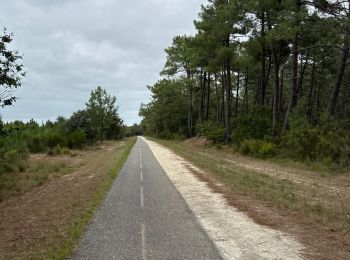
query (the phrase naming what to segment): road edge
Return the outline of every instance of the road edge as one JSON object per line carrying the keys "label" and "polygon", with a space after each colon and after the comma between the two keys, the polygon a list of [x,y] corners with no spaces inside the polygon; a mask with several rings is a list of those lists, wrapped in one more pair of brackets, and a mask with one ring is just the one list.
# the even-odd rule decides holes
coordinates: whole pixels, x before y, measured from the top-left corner
{"label": "road edge", "polygon": [[68,232],[68,236],[63,240],[54,248],[47,254],[47,259],[60,260],[66,259],[70,256],[86,230],[87,227],[95,213],[106,197],[107,194],[123,167],[129,155],[137,140],[134,136],[129,144],[128,142],[126,149],[122,154],[118,161],[109,168],[108,173],[109,178],[96,190],[96,193],[90,205],[84,212],[81,216],[75,219]]}

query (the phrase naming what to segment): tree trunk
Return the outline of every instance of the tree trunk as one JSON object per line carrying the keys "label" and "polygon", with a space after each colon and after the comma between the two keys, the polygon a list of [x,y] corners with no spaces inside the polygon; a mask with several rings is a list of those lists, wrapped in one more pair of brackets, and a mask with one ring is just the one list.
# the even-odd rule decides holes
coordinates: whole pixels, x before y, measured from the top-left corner
{"label": "tree trunk", "polygon": [[[289,117],[292,112],[293,109],[297,103],[298,97],[298,68],[299,46],[299,33],[298,31],[294,37],[292,44],[292,75],[291,73],[292,79],[292,88],[290,102],[289,102],[284,121],[283,128],[285,130],[287,130]],[[295,13],[296,19],[295,24],[298,28],[300,25],[300,21],[298,17],[298,16],[300,12],[302,3],[301,0],[295,0],[295,7],[296,11]]]}
{"label": "tree trunk", "polygon": [[261,75],[260,84],[261,84],[260,88],[259,103],[262,105],[264,105],[265,100],[266,84],[265,86],[266,78],[266,55],[265,36],[265,13],[266,12],[262,11],[261,18],[261,30],[262,46],[261,65]]}
{"label": "tree trunk", "polygon": [[273,135],[276,135],[279,118],[279,106],[280,100],[279,102],[280,94],[280,75],[279,77],[280,69],[280,63],[275,44],[272,48],[274,65],[274,76],[275,82],[274,93],[273,106],[272,123]]}
{"label": "tree trunk", "polygon": [[333,117],[335,113],[336,109],[337,102],[339,94],[343,79],[346,67],[346,65],[349,55],[349,47],[347,44],[347,38],[346,40],[342,50],[341,53],[340,61],[334,86],[331,93],[328,110],[328,117]]}
{"label": "tree trunk", "polygon": [[302,68],[300,74],[298,85],[298,98],[299,100],[302,96],[303,90],[302,86],[305,73],[309,60],[309,52],[310,52],[308,49],[304,64],[303,63]]}
{"label": "tree trunk", "polygon": [[232,142],[231,131],[231,116],[232,112],[231,107],[231,94],[232,96],[231,89],[232,89],[231,84],[231,74],[230,63],[230,59],[226,59],[225,65],[226,69],[226,93],[225,120],[225,135],[226,143],[230,143]]}
{"label": "tree trunk", "polygon": [[[204,107],[204,99],[203,101],[204,95],[203,86],[205,83],[205,81],[203,75],[203,69],[201,69],[200,76],[200,94],[199,109],[199,113],[198,117],[200,125],[203,121],[204,117],[203,115],[204,115],[203,111]],[[204,76],[206,76],[205,74],[204,72]]]}
{"label": "tree trunk", "polygon": [[281,70],[280,83],[280,89],[279,106],[278,110],[279,112],[283,111],[284,101],[283,102],[284,96],[283,97],[284,91],[284,75],[285,67],[283,66]]}
{"label": "tree trunk", "polygon": [[313,97],[313,95],[315,84],[315,77],[316,63],[314,59],[312,66],[311,78],[309,94],[308,93],[307,110],[307,116],[309,120],[310,123],[312,119],[313,102],[312,104]]}
{"label": "tree trunk", "polygon": [[315,92],[316,90],[316,122],[315,122],[316,124],[319,120],[320,115],[321,111],[321,85],[323,85],[319,83],[323,81],[323,77],[325,68],[325,64],[323,62],[322,65],[319,75],[318,79],[317,77],[316,87]]}
{"label": "tree trunk", "polygon": [[237,80],[236,94],[235,111],[235,117],[239,116],[238,115],[238,111],[239,99],[240,81],[240,71],[238,71]]}
{"label": "tree trunk", "polygon": [[249,109],[248,104],[249,100],[248,93],[248,85],[249,73],[248,68],[246,73],[245,80],[245,89],[244,96],[243,107],[243,111],[244,113],[248,113]]}
{"label": "tree trunk", "polygon": [[209,117],[210,103],[211,86],[211,75],[209,72],[208,74],[207,87],[206,108],[205,116],[205,120],[208,121]]}
{"label": "tree trunk", "polygon": [[266,91],[268,84],[271,71],[272,64],[271,59],[271,57],[269,57],[269,59],[267,71],[265,77],[265,81],[263,86],[262,101],[262,105],[265,105],[266,97]]}
{"label": "tree trunk", "polygon": [[105,113],[101,112],[101,124],[100,128],[101,126],[100,133],[100,142],[103,143],[104,141],[104,114]]}
{"label": "tree trunk", "polygon": [[188,126],[189,136],[191,139],[192,135],[193,123],[192,106],[192,97],[193,93],[192,89],[191,72],[190,70],[187,70],[187,77],[188,83],[187,81],[188,87]]}
{"label": "tree trunk", "polygon": [[221,123],[224,123],[225,125],[225,117],[226,119],[225,112],[225,96],[226,82],[226,78],[224,70],[222,73],[222,84],[221,101],[222,99],[221,104]]}
{"label": "tree trunk", "polygon": [[215,74],[215,80],[214,78],[215,84],[214,82],[215,86],[216,97],[217,107],[217,124],[220,124],[220,110],[221,112],[220,103],[219,91],[218,86],[218,77],[216,73]]}

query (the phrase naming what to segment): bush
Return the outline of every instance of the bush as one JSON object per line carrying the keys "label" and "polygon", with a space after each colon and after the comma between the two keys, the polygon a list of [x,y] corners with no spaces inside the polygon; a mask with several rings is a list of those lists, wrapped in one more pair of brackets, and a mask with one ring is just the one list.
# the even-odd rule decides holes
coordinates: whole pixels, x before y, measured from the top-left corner
{"label": "bush", "polygon": [[87,140],[87,138],[86,133],[82,130],[78,130],[73,132],[69,134],[68,133],[67,140],[67,144],[70,149],[77,148],[79,148],[78,149],[83,147]]}
{"label": "bush", "polygon": [[316,128],[304,128],[301,127],[290,130],[284,138],[283,144],[287,153],[291,156],[298,159],[303,160],[307,159],[313,161],[319,160],[327,162],[334,161],[339,161],[341,156],[344,145],[343,138],[339,135],[335,133],[329,132],[324,132],[320,129]]}
{"label": "bush", "polygon": [[271,157],[275,155],[276,147],[276,145],[275,144],[270,142],[263,141],[260,143],[259,154],[260,156],[265,157]]}
{"label": "bush", "polygon": [[232,122],[235,126],[233,130],[232,136],[235,143],[240,144],[241,141],[255,139],[253,140],[265,139],[266,136],[271,134],[271,110],[264,108],[255,109],[251,114],[244,115],[240,115]]}
{"label": "bush", "polygon": [[276,145],[270,142],[262,140],[250,139],[252,140],[245,140],[241,142],[239,150],[242,154],[246,155],[250,155],[258,157],[266,158],[271,157],[276,154],[275,153],[276,149]]}
{"label": "bush", "polygon": [[0,139],[0,173],[16,171],[23,171],[27,168],[27,163],[26,163],[29,153],[28,149],[25,142],[16,136],[8,137]]}
{"label": "bush", "polygon": [[258,147],[257,140],[243,140],[245,141],[241,142],[239,149],[240,152],[245,155],[251,155],[256,154],[257,150],[258,152]]}
{"label": "bush", "polygon": [[60,147],[62,146],[58,145],[57,146],[53,148],[49,148],[48,153],[47,151],[48,155],[69,155],[70,153],[70,152],[69,148],[65,147]]}
{"label": "bush", "polygon": [[64,136],[60,133],[57,131],[48,131],[45,135],[45,143],[48,148],[53,148],[59,145],[62,146],[66,146],[66,142]]}
{"label": "bush", "polygon": [[35,153],[39,153],[45,151],[45,146],[44,142],[42,138],[42,136],[37,135],[35,136],[29,136],[27,139],[27,145],[30,152]]}
{"label": "bush", "polygon": [[197,133],[201,136],[205,137],[206,139],[214,142],[215,143],[223,143],[225,140],[225,128],[222,126],[218,125],[215,123],[211,121],[207,121],[205,122],[197,125]]}

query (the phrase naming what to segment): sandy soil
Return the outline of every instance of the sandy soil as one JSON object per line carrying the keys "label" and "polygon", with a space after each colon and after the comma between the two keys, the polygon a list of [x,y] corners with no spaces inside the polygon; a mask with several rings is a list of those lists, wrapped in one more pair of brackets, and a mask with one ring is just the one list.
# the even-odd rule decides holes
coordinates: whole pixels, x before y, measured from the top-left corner
{"label": "sandy soil", "polygon": [[209,187],[207,183],[202,181],[194,175],[190,169],[200,170],[168,149],[152,141],[145,140],[148,144],[158,161],[197,217],[201,225],[211,238],[225,259],[302,259],[301,253],[305,247],[294,237],[289,234],[256,223],[244,213],[229,205],[225,197],[221,193],[216,193]]}

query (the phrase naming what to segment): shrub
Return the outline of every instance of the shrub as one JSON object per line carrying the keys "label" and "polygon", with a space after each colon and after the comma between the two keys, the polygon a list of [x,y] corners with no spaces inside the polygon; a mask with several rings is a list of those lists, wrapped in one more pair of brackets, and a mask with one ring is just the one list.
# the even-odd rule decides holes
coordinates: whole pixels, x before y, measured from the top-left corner
{"label": "shrub", "polygon": [[78,130],[68,134],[67,139],[67,144],[70,149],[77,148],[82,148],[86,142],[87,141],[87,137],[85,132],[82,130]]}
{"label": "shrub", "polygon": [[235,126],[232,133],[233,141],[238,144],[242,141],[256,139],[256,140],[265,139],[266,136],[271,134],[271,113],[269,109],[263,108],[255,109],[252,113],[244,115],[240,115],[235,118],[233,122]]}
{"label": "shrub", "polygon": [[250,155],[264,158],[271,157],[275,154],[276,146],[275,144],[267,141],[261,140],[252,139],[248,140],[245,140],[241,142],[239,150],[242,154],[246,155]]}
{"label": "shrub", "polygon": [[197,133],[201,136],[205,137],[206,139],[214,142],[215,143],[221,143],[225,141],[225,128],[222,126],[218,125],[215,123],[211,121],[207,121],[205,122],[197,125]]}
{"label": "shrub", "polygon": [[65,146],[66,142],[64,137],[63,134],[62,134],[57,131],[53,132],[54,131],[48,131],[45,135],[45,142],[47,147],[52,148],[53,148],[59,145],[61,146]]}
{"label": "shrub", "polygon": [[42,136],[36,135],[37,136],[28,137],[27,140],[27,145],[30,152],[35,153],[39,153],[45,151],[45,146],[44,142],[42,138]]}
{"label": "shrub", "polygon": [[263,141],[260,143],[259,154],[260,156],[265,157],[271,157],[275,155],[276,147],[276,145],[275,144],[270,142]]}
{"label": "shrub", "polygon": [[258,145],[257,140],[243,140],[245,141],[241,142],[239,150],[242,154],[247,155],[252,155],[257,153],[258,149]]}
{"label": "shrub", "polygon": [[57,146],[53,148],[49,148],[48,153],[47,151],[48,155],[69,155],[70,153],[70,152],[69,148],[65,147],[60,147],[62,146],[58,145]]}
{"label": "shrub", "polygon": [[16,136],[1,138],[0,143],[0,173],[6,172],[17,171],[24,171],[27,166],[26,161],[28,157],[29,153],[25,142]]}
{"label": "shrub", "polygon": [[301,127],[290,130],[284,138],[283,144],[287,153],[291,156],[298,159],[303,160],[307,159],[313,161],[319,160],[325,162],[338,161],[341,156],[344,144],[343,139],[338,134],[330,132],[324,132],[320,129],[316,128],[304,128]]}

